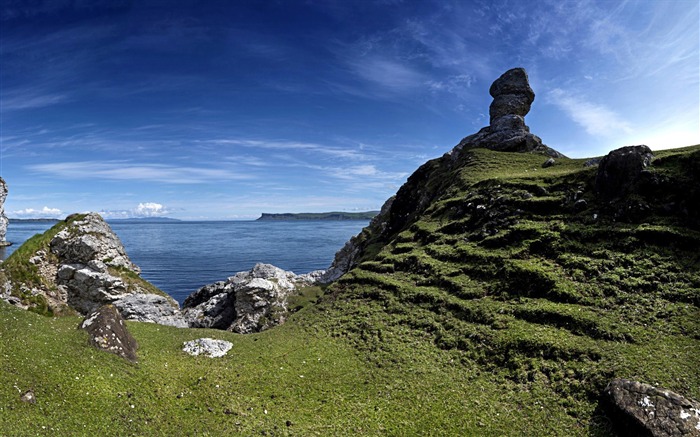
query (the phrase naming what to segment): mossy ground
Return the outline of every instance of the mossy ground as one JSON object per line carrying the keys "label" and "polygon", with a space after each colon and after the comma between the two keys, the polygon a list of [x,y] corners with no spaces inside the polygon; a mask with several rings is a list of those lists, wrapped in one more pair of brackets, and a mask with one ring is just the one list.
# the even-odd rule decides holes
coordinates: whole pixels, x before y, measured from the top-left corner
{"label": "mossy ground", "polygon": [[[81,435],[221,434],[235,432],[251,435],[610,435],[610,423],[599,407],[600,391],[612,377],[630,378],[657,385],[696,399],[700,398],[700,251],[700,234],[684,216],[652,208],[621,215],[596,199],[591,182],[596,170],[583,167],[583,160],[559,160],[556,166],[542,169],[543,156],[474,150],[446,181],[430,181],[441,189],[429,208],[380,245],[378,241],[360,266],[326,290],[310,289],[292,305],[298,310],[286,324],[262,333],[244,336],[220,331],[179,329],[141,323],[128,323],[140,346],[138,365],[90,348],[76,317],[48,318],[0,305],[0,434],[55,433]],[[700,147],[658,153],[653,172],[676,183],[692,169]],[[181,351],[183,341],[208,336],[233,341],[234,347],[224,359],[192,358]],[[34,389],[37,404],[20,403],[20,391]],[[630,205],[664,203],[654,192]],[[581,197],[588,202],[583,208],[573,206]]]}

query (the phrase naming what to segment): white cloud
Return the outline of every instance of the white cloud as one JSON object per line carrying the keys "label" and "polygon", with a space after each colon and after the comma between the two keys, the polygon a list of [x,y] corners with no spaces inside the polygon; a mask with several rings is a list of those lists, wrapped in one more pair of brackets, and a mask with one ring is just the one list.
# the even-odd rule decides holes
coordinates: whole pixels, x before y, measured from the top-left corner
{"label": "white cloud", "polygon": [[630,123],[622,118],[615,112],[603,105],[592,103],[587,101],[583,98],[572,94],[558,88],[556,88],[548,92],[547,97],[549,102],[554,104],[564,111],[571,119],[585,129],[587,133],[594,135],[613,136],[621,133],[630,134],[633,130]]}
{"label": "white cloud", "polygon": [[104,218],[109,219],[145,218],[162,217],[172,213],[172,212],[169,208],[162,204],[153,202],[141,202],[135,208],[127,210],[104,210],[99,212]]}
{"label": "white cloud", "polygon": [[57,208],[52,208],[45,206],[40,209],[29,208],[8,212],[9,216],[19,218],[60,218],[62,215],[62,211]]}
{"label": "white cloud", "polygon": [[144,203],[139,203],[139,204],[134,211],[134,215],[140,217],[156,217],[163,216],[169,213],[168,209],[161,204],[152,202],[148,202]]}

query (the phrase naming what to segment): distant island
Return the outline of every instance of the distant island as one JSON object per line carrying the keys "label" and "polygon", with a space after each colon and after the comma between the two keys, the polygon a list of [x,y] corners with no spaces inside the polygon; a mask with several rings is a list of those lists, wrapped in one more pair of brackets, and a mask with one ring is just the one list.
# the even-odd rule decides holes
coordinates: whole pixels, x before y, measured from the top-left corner
{"label": "distant island", "polygon": [[352,220],[370,220],[377,215],[380,211],[369,211],[367,212],[359,212],[355,213],[349,212],[336,212],[314,213],[282,213],[278,214],[268,213],[262,213],[261,217],[258,218],[257,221],[280,221],[303,220],[329,220],[333,221]]}
{"label": "distant island", "polygon": [[27,219],[17,218],[9,218],[9,223],[56,223],[62,220],[59,219],[49,218],[31,218]]}

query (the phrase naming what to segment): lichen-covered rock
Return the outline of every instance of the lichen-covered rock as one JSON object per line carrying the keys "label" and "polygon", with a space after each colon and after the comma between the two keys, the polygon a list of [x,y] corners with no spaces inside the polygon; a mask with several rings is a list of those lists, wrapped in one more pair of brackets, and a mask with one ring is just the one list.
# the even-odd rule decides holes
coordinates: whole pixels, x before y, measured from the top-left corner
{"label": "lichen-covered rock", "polygon": [[628,193],[630,189],[638,180],[643,171],[650,165],[653,158],[652,152],[650,148],[644,145],[622,147],[612,151],[600,160],[595,181],[595,186],[596,190],[604,199],[609,200],[621,197]]}
{"label": "lichen-covered rock", "polygon": [[[50,244],[51,252],[60,258],[63,264],[88,264],[92,261],[98,261],[110,267],[124,267],[139,274],[140,269],[130,261],[121,242],[117,236],[99,214],[93,213],[88,213],[81,218],[73,221],[53,238]],[[68,217],[65,221],[70,221],[72,217]]]}
{"label": "lichen-covered rock", "polygon": [[138,346],[136,341],[130,333],[127,328],[123,318],[115,306],[111,305],[104,305],[88,315],[80,325],[80,328],[88,332],[90,344],[98,349],[113,353],[121,357],[133,362],[137,361],[136,351]]}
{"label": "lichen-covered rock", "polygon": [[657,388],[647,384],[624,379],[614,379],[606,388],[604,393],[605,406],[615,428],[622,435],[630,435],[664,437],[679,437],[700,436],[700,403],[686,398],[670,391]]}
{"label": "lichen-covered rock", "polygon": [[202,355],[212,358],[216,358],[225,356],[229,350],[233,347],[233,343],[223,340],[219,340],[208,338],[200,338],[195,340],[190,341],[183,343],[183,351],[193,356]]}
{"label": "lichen-covered rock", "polygon": [[298,287],[313,285],[321,273],[297,275],[268,264],[256,264],[251,271],[238,273],[224,281],[202,287],[187,298],[183,304],[183,313],[190,327],[196,327],[224,329],[239,333],[249,333],[261,331],[284,322],[288,314],[288,298],[297,292]]}

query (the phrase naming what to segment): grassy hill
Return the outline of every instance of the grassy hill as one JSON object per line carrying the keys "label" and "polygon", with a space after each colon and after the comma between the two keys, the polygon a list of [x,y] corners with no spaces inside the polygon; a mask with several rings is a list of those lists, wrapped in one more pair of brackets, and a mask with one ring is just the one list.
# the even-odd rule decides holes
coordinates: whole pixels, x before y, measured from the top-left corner
{"label": "grassy hill", "polygon": [[[542,168],[543,155],[472,150],[461,153],[459,161],[446,168],[443,160],[433,160],[421,168],[397,194],[396,211],[408,210],[391,218],[387,232],[366,234],[360,265],[317,297],[318,290],[308,290],[309,301],[283,325],[260,334],[238,335],[221,331],[180,329],[134,322],[127,324],[140,345],[138,364],[128,364],[117,357],[91,349],[76,317],[49,318],[0,304],[0,434],[35,434],[39,433],[131,435],[160,434],[337,435],[610,435],[610,423],[599,407],[599,392],[612,377],[625,377],[665,387],[689,397],[700,398],[700,250],[697,208],[700,146],[659,152],[650,170],[656,182],[615,203],[602,202],[593,190],[596,167],[584,167],[584,160],[559,159],[554,167]],[[181,351],[183,341],[208,336],[233,341],[234,348],[220,360],[189,356]],[[37,404],[20,403],[19,395],[33,388]],[[407,198],[420,203],[411,209],[402,204]]]}

